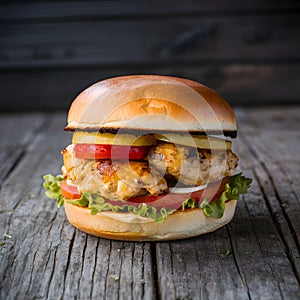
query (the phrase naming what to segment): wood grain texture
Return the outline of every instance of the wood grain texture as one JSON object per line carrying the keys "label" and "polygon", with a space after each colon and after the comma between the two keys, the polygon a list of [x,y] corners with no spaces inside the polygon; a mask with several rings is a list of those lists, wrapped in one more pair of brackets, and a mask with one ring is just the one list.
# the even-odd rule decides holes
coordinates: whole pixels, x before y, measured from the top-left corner
{"label": "wood grain texture", "polygon": [[[299,198],[299,190],[297,191],[297,185],[291,185],[292,178],[300,173],[299,138],[297,134],[300,123],[296,111],[290,114],[286,118],[287,112],[285,109],[278,110],[266,109],[259,112],[252,112],[249,110],[248,114],[240,114],[242,123],[246,128],[253,127],[253,122],[257,127],[257,131],[255,136],[251,140],[251,144],[246,134],[243,138],[248,140],[249,148],[253,156],[257,162],[254,169],[254,173],[260,186],[267,205],[271,213],[272,218],[287,249],[288,257],[293,263],[298,280],[300,277],[299,244],[300,239]],[[265,119],[266,114],[269,116],[267,123]],[[260,142],[264,139],[264,143]]]}
{"label": "wood grain texture", "polygon": [[[45,70],[12,70],[0,73],[1,90],[2,96],[0,101],[2,110],[8,111],[55,110],[62,110],[66,111],[77,94],[92,84],[106,78],[130,74],[157,74],[184,77],[196,80],[218,91],[232,105],[250,106],[257,105],[273,105],[278,103],[291,104],[298,104],[300,96],[299,84],[300,80],[300,63],[278,64],[260,64],[254,65],[245,63],[246,64],[223,65],[209,65],[193,64],[185,65],[177,64],[165,66],[119,66],[115,68],[68,68]],[[24,102],[24,94],[26,97]]]}
{"label": "wood grain texture", "polygon": [[46,22],[52,19],[60,19],[66,21],[81,18],[111,18],[128,18],[132,17],[141,18],[157,16],[162,16],[175,17],[182,14],[191,15],[230,13],[249,13],[258,12],[262,13],[271,11],[276,12],[288,11],[300,8],[299,4],[292,1],[260,1],[258,0],[249,2],[230,0],[225,1],[219,0],[215,0],[213,3],[205,0],[188,0],[183,3],[179,1],[174,5],[174,0],[166,0],[162,1],[156,0],[142,2],[137,0],[125,1],[104,1],[54,1],[50,2],[38,1],[38,3],[13,3],[17,1],[9,1],[9,4],[0,4],[0,22],[42,21]]}
{"label": "wood grain texture", "polygon": [[[99,299],[296,299],[300,298],[299,229],[300,224],[299,185],[299,142],[300,107],[286,108],[236,109],[239,125],[239,137],[235,144],[235,150],[240,156],[240,167],[254,180],[250,192],[239,201],[235,217],[231,223],[213,233],[186,240],[156,243],[135,243],[106,240],[87,235],[72,227],[66,219],[64,209],[57,209],[55,202],[46,198],[42,186],[42,175],[46,173],[59,173],[61,161],[60,150],[70,142],[71,135],[62,131],[66,115],[57,114],[0,115],[0,150],[11,149],[11,154],[4,152],[2,171],[9,176],[0,176],[0,240],[0,299],[7,299]],[[16,123],[20,124],[17,131],[14,127]],[[22,152],[17,151],[21,146]]]}
{"label": "wood grain texture", "polygon": [[[0,119],[0,147],[1,151],[0,156],[0,188],[5,178],[9,176],[14,167],[19,161],[27,150],[30,143],[35,137],[43,125],[46,119],[42,114],[26,114],[28,115],[19,116],[13,115],[15,116],[2,115]],[[22,130],[17,130],[17,128],[22,128]],[[0,205],[1,208],[1,202]]]}
{"label": "wood grain texture", "polygon": [[25,24],[2,24],[0,34],[0,69],[23,68],[98,66],[125,64],[147,64],[189,62],[255,61],[294,60],[299,59],[299,52],[300,40],[298,36],[298,30],[300,23],[298,14],[280,15],[244,15],[224,16],[186,17],[167,19],[116,20],[112,23],[111,20],[62,23],[58,22]]}

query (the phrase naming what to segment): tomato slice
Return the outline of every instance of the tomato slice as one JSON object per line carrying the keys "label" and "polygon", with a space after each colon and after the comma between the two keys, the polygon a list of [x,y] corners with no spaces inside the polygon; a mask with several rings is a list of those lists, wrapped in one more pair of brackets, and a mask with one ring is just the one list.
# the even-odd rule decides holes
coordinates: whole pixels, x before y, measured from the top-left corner
{"label": "tomato slice", "polygon": [[[223,180],[217,181],[208,185],[205,189],[198,191],[190,193],[184,194],[168,193],[155,196],[142,196],[138,197],[130,198],[125,202],[130,205],[134,205],[144,203],[157,208],[164,208],[162,207],[173,209],[181,209],[182,204],[185,200],[189,198],[193,198],[196,203],[200,203],[206,198],[208,198],[209,202],[213,202],[219,198],[225,189],[225,186],[228,181],[228,178],[224,178]],[[109,202],[113,204],[113,201]]]}
{"label": "tomato slice", "polygon": [[103,159],[132,160],[139,160],[143,159],[149,150],[151,146],[130,146],[120,145],[88,144],[76,144],[74,148],[76,158],[91,159]]}
{"label": "tomato slice", "polygon": [[67,184],[67,180],[63,180],[61,183],[61,189],[62,195],[68,199],[79,199],[81,196],[81,194],[77,187],[71,186]]}

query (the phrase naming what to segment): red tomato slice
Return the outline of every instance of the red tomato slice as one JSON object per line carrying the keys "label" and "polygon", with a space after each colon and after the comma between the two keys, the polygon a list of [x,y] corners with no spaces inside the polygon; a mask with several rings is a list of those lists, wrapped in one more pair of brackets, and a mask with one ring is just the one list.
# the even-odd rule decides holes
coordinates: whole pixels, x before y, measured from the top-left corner
{"label": "red tomato slice", "polygon": [[[229,179],[225,178],[224,179],[210,184],[203,190],[185,194],[180,194],[172,193],[164,194],[156,196],[143,196],[131,198],[126,201],[129,205],[134,205],[138,204],[145,203],[157,208],[162,208],[181,209],[182,205],[182,202],[189,198],[194,198],[195,202],[200,203],[206,198],[208,198],[210,202],[217,200],[221,195],[225,189],[225,186]],[[112,200],[110,203],[114,204]]]}
{"label": "red tomato slice", "polygon": [[76,144],[74,149],[76,158],[91,159],[106,159],[135,160],[139,160],[143,159],[149,150],[150,146],[134,146],[112,145],[88,144]]}
{"label": "red tomato slice", "polygon": [[79,199],[81,197],[81,193],[80,192],[77,188],[78,187],[71,186],[67,184],[67,180],[63,180],[61,183],[61,189],[62,195],[68,199]]}

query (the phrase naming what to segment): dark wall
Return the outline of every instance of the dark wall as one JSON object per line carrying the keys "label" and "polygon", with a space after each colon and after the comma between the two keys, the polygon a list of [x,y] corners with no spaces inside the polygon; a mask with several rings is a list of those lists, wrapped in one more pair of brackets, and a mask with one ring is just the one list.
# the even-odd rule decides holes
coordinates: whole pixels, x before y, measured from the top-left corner
{"label": "dark wall", "polygon": [[186,77],[199,81],[215,89],[232,104],[244,106],[248,105],[291,104],[299,103],[300,95],[300,40],[300,1],[236,1],[168,0],[134,1],[109,0],[105,1],[18,1],[0,2],[0,65],[1,111],[20,110],[49,110],[66,109],[77,94],[92,83],[108,77],[129,74],[165,74]]}

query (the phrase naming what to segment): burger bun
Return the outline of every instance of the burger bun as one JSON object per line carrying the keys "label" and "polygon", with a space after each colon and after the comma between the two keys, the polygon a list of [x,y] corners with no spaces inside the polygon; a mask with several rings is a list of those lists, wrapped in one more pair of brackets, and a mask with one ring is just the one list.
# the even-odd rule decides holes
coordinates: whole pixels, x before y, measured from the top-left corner
{"label": "burger bun", "polygon": [[225,225],[230,222],[234,214],[237,200],[232,200],[225,203],[225,208],[224,215],[218,219],[211,217],[207,217],[204,213],[202,209],[198,208],[175,212],[167,217],[165,221],[161,223],[156,222],[148,218],[138,216],[131,213],[100,212],[95,215],[91,215],[90,210],[86,207],[81,207],[65,202],[64,207],[70,223],[82,231],[95,236],[116,240],[135,241],[163,241],[188,238],[212,232]]}

